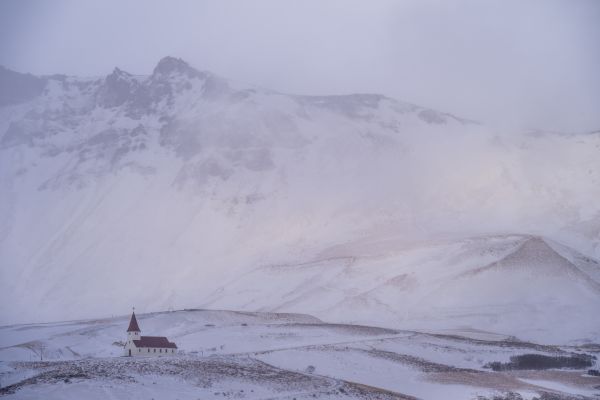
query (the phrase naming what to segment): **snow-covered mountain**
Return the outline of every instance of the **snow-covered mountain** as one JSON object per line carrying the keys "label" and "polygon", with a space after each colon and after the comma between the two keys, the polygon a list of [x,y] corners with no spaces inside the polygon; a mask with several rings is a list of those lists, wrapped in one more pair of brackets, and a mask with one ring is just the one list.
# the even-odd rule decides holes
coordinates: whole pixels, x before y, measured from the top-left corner
{"label": "snow-covered mountain", "polygon": [[[168,57],[160,61],[151,76],[136,76],[117,69],[105,77],[31,76],[0,68],[0,318],[4,323],[104,316],[132,306],[149,310],[198,306],[306,312],[331,320],[368,322],[383,325],[439,326],[454,320],[453,328],[489,323],[504,333],[546,330],[553,324],[546,316],[561,311],[569,323],[585,322],[581,331],[567,339],[584,338],[599,325],[587,312],[600,304],[598,263],[600,251],[600,133],[504,132],[444,113],[377,95],[297,96],[232,82],[211,73],[194,69],[182,60]],[[523,321],[533,324],[530,329],[521,329]],[[538,323],[527,316],[536,314]]]}

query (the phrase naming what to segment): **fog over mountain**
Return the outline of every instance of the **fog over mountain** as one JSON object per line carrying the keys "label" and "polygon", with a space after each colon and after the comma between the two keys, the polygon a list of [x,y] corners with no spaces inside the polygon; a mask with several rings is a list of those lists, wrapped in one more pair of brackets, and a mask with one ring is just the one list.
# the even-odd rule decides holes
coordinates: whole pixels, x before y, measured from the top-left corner
{"label": "fog over mountain", "polygon": [[225,77],[289,93],[312,95],[359,93],[378,93],[503,127],[580,132],[600,129],[600,44],[600,4],[595,0],[492,0],[485,2],[466,0],[447,1],[427,0],[305,0],[300,2],[273,0],[236,1],[184,0],[172,2],[136,0],[72,1],[7,0],[0,3],[0,64],[17,71],[37,74],[104,75],[116,66],[133,74],[150,74],[157,61],[166,55],[175,55],[198,67],[219,73]]}
{"label": "fog over mountain", "polygon": [[[144,311],[201,306],[255,310],[306,312],[335,321],[366,322],[387,326],[437,326],[435,320],[462,326],[495,323],[498,331],[534,336],[557,321],[543,317],[561,309],[568,323],[578,323],[581,329],[557,339],[584,339],[599,326],[588,314],[599,304],[600,212],[600,132],[568,133],[500,130],[457,116],[376,94],[313,96],[288,94],[234,82],[173,57],[164,57],[149,76],[133,75],[118,68],[105,77],[83,78],[63,75],[35,76],[0,68],[0,294],[0,318],[6,323],[102,316],[120,312],[134,304]],[[539,316],[524,333],[521,319],[531,315]],[[521,286],[507,301],[502,291]],[[501,279],[507,286],[491,291]],[[476,309],[483,317],[467,317]]]}

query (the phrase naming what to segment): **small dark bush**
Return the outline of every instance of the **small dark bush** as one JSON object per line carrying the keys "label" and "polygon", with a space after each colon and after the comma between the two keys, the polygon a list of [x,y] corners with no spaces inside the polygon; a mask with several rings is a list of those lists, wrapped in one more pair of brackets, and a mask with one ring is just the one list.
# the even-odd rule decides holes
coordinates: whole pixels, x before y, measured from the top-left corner
{"label": "small dark bush", "polygon": [[483,367],[490,368],[495,371],[516,370],[540,370],[557,368],[578,369],[583,369],[591,367],[596,357],[585,354],[572,354],[569,356],[550,356],[538,354],[525,354],[511,357],[509,363],[494,362],[488,363]]}
{"label": "small dark bush", "polygon": [[488,368],[493,370],[494,371],[500,371],[507,370],[508,368],[509,363],[503,363],[499,362],[495,361],[497,362],[491,362],[484,365],[484,368]]}
{"label": "small dark bush", "polygon": [[588,375],[593,376],[600,376],[600,371],[595,369],[589,369],[587,373]]}

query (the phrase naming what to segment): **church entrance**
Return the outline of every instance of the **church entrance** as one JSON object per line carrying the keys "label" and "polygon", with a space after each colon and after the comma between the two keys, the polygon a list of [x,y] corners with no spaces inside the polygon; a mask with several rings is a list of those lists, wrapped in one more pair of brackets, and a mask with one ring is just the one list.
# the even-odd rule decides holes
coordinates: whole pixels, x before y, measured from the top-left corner
{"label": "church entrance", "polygon": [[129,352],[129,356],[131,356],[131,349],[129,349],[128,352]]}

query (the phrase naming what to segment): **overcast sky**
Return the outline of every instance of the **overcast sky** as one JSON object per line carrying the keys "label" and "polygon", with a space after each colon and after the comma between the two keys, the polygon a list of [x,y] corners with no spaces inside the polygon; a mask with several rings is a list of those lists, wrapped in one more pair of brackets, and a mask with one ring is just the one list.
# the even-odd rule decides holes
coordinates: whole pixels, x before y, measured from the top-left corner
{"label": "overcast sky", "polygon": [[210,70],[225,77],[287,92],[306,94],[340,94],[356,92],[375,92],[503,127],[514,126],[572,131],[600,130],[600,1],[591,0],[539,1],[482,1],[272,0],[157,1],[141,0],[1,0],[0,5],[0,64],[19,71],[39,74],[60,73],[89,76],[108,74],[116,66],[133,73],[149,74],[160,58],[167,55],[181,57],[197,68]]}

